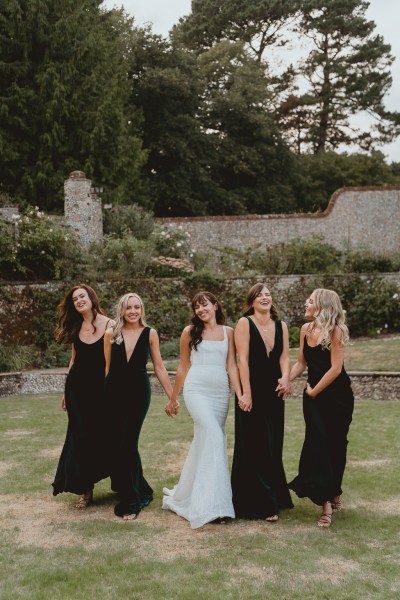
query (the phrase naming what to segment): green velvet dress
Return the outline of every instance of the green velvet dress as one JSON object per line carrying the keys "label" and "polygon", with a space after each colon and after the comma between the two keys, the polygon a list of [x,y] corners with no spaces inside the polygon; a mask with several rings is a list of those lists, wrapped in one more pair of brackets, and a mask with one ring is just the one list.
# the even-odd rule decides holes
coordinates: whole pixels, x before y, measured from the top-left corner
{"label": "green velvet dress", "polygon": [[111,485],[112,489],[118,493],[119,501],[114,510],[115,514],[121,517],[126,514],[138,514],[140,510],[151,502],[153,498],[153,490],[144,478],[141,459],[138,448],[139,438],[142,426],[150,404],[151,393],[149,380],[146,369],[149,353],[149,342],[150,328],[146,326],[141,333],[131,356],[128,361],[124,341],[119,344],[113,343],[112,348],[110,369],[106,379],[105,387],[107,408],[109,416],[111,439],[110,457]]}
{"label": "green velvet dress", "polygon": [[268,355],[263,339],[251,317],[247,317],[250,329],[249,362],[250,382],[253,406],[251,412],[244,412],[239,408],[237,398],[235,406],[235,443],[232,470],[232,481],[233,501],[236,517],[253,518],[265,518],[279,513],[281,509],[293,507],[287,484],[282,458],[284,431],[284,413],[285,403],[275,390],[281,375],[279,360],[283,350],[283,340],[282,323],[276,320],[274,347]]}
{"label": "green velvet dress", "polygon": [[[299,473],[288,486],[301,498],[308,497],[316,504],[321,506],[326,502],[342,494],[342,481],[346,463],[347,446],[348,442],[347,437],[354,407],[354,399],[349,377],[343,367],[340,375],[326,388],[313,399],[304,392],[303,397],[303,411],[306,429],[304,441],[299,463]],[[310,347],[305,336],[304,343],[304,355],[308,368],[308,381],[313,388],[331,367],[331,352],[320,345]]]}

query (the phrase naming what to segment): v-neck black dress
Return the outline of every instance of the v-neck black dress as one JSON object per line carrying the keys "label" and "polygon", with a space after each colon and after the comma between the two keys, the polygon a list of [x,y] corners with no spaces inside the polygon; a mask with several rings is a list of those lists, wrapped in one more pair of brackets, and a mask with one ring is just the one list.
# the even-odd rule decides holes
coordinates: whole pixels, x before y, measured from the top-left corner
{"label": "v-neck black dress", "polygon": [[[320,505],[342,494],[342,481],[346,463],[347,446],[348,442],[347,437],[352,417],[354,406],[354,398],[349,377],[343,367],[339,376],[317,396],[312,398],[303,392],[303,411],[306,429],[304,442],[299,463],[299,473],[288,485],[300,498],[309,497],[315,504]],[[305,335],[304,342],[304,355],[308,368],[308,381],[313,388],[331,367],[331,352],[320,345],[314,346],[309,346]]]}
{"label": "v-neck black dress", "polygon": [[118,493],[120,501],[113,510],[118,517],[127,514],[138,514],[140,510],[151,502],[153,498],[153,490],[144,478],[140,454],[138,448],[139,438],[142,426],[150,404],[151,393],[149,380],[146,369],[149,353],[149,343],[150,327],[145,327],[141,333],[132,354],[127,361],[125,342],[112,344],[110,371],[106,377],[105,392],[111,427],[111,448],[110,452],[111,470],[111,488]]}
{"label": "v-neck black dress", "polygon": [[249,371],[253,406],[251,412],[244,412],[239,408],[237,398],[235,405],[235,443],[232,470],[232,480],[233,502],[236,516],[247,518],[265,518],[279,513],[281,509],[293,507],[287,484],[282,458],[284,431],[284,413],[285,403],[275,390],[282,375],[279,360],[283,350],[283,334],[281,321],[276,321],[274,347],[268,355],[263,338],[251,318],[247,316],[250,331],[249,354]]}
{"label": "v-neck black dress", "polygon": [[106,458],[104,452],[105,415],[104,410],[104,385],[105,369],[104,346],[104,335],[94,343],[85,343],[78,336],[74,339],[75,359],[66,379],[65,390],[65,399],[68,418],[68,425],[66,437],[59,461],[53,484],[53,496],[63,492],[71,492],[77,494],[82,494],[92,490],[95,483],[109,475]]}

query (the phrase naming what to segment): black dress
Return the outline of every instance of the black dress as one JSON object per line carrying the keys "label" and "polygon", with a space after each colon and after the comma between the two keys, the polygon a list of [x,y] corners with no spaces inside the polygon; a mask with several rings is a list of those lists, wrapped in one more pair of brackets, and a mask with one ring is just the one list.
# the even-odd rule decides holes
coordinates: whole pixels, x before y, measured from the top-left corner
{"label": "black dress", "polygon": [[153,491],[143,476],[142,464],[138,448],[139,435],[150,404],[151,390],[146,368],[149,355],[149,343],[150,327],[144,327],[128,362],[124,340],[119,344],[114,342],[112,346],[110,370],[106,378],[106,402],[111,424],[112,434],[110,454],[111,464],[111,488],[118,493],[120,501],[113,510],[118,517],[127,514],[136,514],[153,500]]}
{"label": "black dress", "polygon": [[[315,504],[320,505],[342,494],[342,481],[346,463],[347,437],[354,407],[354,398],[349,377],[343,367],[341,373],[333,382],[313,399],[303,392],[303,411],[306,429],[304,441],[299,463],[299,474],[289,483],[289,487],[300,497],[309,497]],[[304,356],[308,366],[308,382],[313,388],[331,367],[331,352],[323,348],[321,344],[314,347],[308,345],[306,335],[304,341]]]}
{"label": "black dress", "polygon": [[75,358],[66,380],[65,389],[65,399],[68,416],[68,425],[66,437],[53,484],[53,496],[63,492],[71,492],[77,494],[82,494],[93,489],[94,484],[109,475],[104,454],[104,385],[105,369],[104,346],[103,336],[95,342],[90,344],[82,342],[78,335],[74,340]]}
{"label": "black dress", "polygon": [[279,513],[281,509],[293,507],[286,480],[282,459],[284,431],[284,411],[285,403],[275,390],[281,375],[279,360],[283,350],[283,340],[282,323],[276,320],[274,347],[268,355],[263,339],[252,319],[247,317],[250,329],[249,360],[250,384],[253,404],[251,412],[245,412],[240,409],[236,398],[235,409],[235,443],[232,470],[232,480],[233,502],[236,516],[248,518],[265,518]]}

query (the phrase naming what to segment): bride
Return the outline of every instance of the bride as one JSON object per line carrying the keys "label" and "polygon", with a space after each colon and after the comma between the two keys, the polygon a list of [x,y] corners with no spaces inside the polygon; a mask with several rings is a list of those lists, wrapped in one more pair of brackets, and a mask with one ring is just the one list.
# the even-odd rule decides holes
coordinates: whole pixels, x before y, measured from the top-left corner
{"label": "bride", "polygon": [[225,423],[229,406],[230,391],[228,374],[235,392],[240,397],[242,396],[238,371],[235,359],[233,329],[223,325],[225,318],[220,304],[216,297],[209,292],[204,291],[196,294],[192,302],[193,314],[190,325],[183,330],[180,342],[180,360],[173,391],[169,404],[164,408],[167,415],[172,416],[178,413],[179,404],[177,398],[182,386],[185,403],[194,423],[194,437],[178,483],[172,490],[164,488],[163,508],[171,510],[188,520],[193,528],[198,528],[209,522],[221,523],[235,516],[232,501],[232,494],[228,470],[226,448]]}

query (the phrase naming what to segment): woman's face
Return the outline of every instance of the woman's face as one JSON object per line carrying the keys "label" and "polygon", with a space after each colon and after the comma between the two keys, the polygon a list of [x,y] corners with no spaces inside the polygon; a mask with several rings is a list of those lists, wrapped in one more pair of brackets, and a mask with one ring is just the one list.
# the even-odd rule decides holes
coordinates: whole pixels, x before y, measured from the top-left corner
{"label": "woman's face", "polygon": [[123,317],[125,322],[130,324],[134,324],[139,322],[142,315],[142,309],[141,304],[138,298],[134,296],[129,296],[125,311]]}
{"label": "woman's face", "polygon": [[78,288],[73,292],[72,299],[75,309],[78,313],[82,314],[92,309],[92,303],[87,292],[84,288]]}
{"label": "woman's face", "polygon": [[204,297],[204,301],[196,303],[194,307],[195,315],[199,318],[204,322],[209,322],[213,318],[215,318],[215,314],[217,310],[218,306],[217,304],[213,304],[211,301]]}
{"label": "woman's face", "polygon": [[315,296],[314,291],[306,301],[305,304],[305,317],[312,320],[315,318],[316,307],[315,300]]}
{"label": "woman's face", "polygon": [[272,297],[270,292],[267,287],[263,287],[262,289],[254,300],[252,305],[254,309],[263,312],[265,312],[271,309],[272,301]]}

